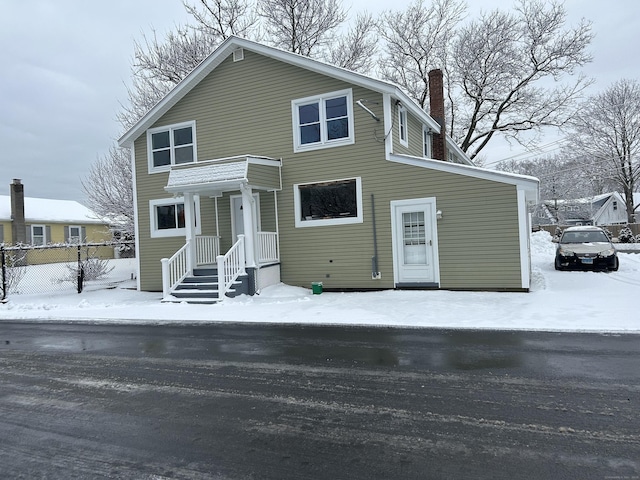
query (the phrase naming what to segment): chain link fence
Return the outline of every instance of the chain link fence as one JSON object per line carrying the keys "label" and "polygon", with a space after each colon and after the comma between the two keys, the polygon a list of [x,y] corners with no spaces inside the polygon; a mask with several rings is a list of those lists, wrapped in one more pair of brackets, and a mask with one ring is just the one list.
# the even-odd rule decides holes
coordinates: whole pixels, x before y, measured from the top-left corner
{"label": "chain link fence", "polygon": [[75,292],[80,293],[84,290],[114,287],[135,277],[133,268],[134,242],[106,242],[74,245],[16,246],[0,246],[0,258],[2,266],[0,300],[5,300],[11,295],[37,294],[55,292],[68,293]]}

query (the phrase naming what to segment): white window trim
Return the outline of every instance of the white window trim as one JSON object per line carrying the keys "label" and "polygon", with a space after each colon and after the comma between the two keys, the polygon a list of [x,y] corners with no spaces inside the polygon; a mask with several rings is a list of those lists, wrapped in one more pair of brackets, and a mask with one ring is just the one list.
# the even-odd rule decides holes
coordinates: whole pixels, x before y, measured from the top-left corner
{"label": "white window trim", "polygon": [[423,124],[422,128],[423,158],[432,158],[432,139],[431,132],[428,126]]}
{"label": "white window trim", "polygon": [[[294,196],[295,227],[298,228],[339,225],[350,224],[363,223],[363,212],[362,189],[362,184],[361,177],[353,177],[349,178],[337,179],[297,184],[293,184]],[[341,182],[347,180],[356,180],[356,192],[357,216],[353,217],[329,219],[305,220],[301,220],[301,206],[299,190],[299,186],[313,185],[321,183]]]}
{"label": "white window trim", "polygon": [[68,232],[69,232],[67,241],[70,243],[75,242],[75,236],[71,234],[71,229],[78,229],[77,243],[82,243],[83,239],[82,238],[82,227],[78,225],[68,225]]}
{"label": "white window trim", "polygon": [[[185,228],[165,229],[157,229],[157,217],[155,213],[155,208],[158,206],[171,205],[183,203],[184,205],[184,197],[178,197],[174,198],[149,200],[150,230],[150,234],[151,238],[160,238],[171,237],[186,236],[187,225]],[[201,233],[200,209],[200,199],[198,195],[194,196],[195,209],[196,229],[195,234],[197,235]]]}
{"label": "white window trim", "polygon": [[[292,100],[292,116],[294,148],[295,153],[315,150],[347,145],[355,143],[353,100],[352,88],[323,94]],[[344,138],[332,140],[327,140],[326,122],[325,101],[333,98],[346,96],[349,136]],[[308,104],[317,102],[321,105],[320,112],[320,142],[309,144],[302,144],[300,135],[298,106]]]}
{"label": "white window trim", "polygon": [[408,121],[408,115],[407,110],[404,106],[400,105],[398,107],[398,135],[400,144],[408,148],[409,144]]}
{"label": "white window trim", "polygon": [[[47,240],[48,242],[47,236],[46,225],[42,224],[33,224],[30,226],[31,230],[31,244],[34,245],[47,245]],[[34,240],[36,236],[34,233],[34,228],[36,228],[38,227],[42,228],[42,236],[43,240],[42,244],[36,244]],[[38,237],[41,235],[37,235]]]}
{"label": "white window trim", "polygon": [[176,165],[174,155],[174,136],[170,133],[170,164],[162,166],[156,167],[153,164],[152,134],[168,130],[171,132],[177,129],[188,127],[192,127],[193,163],[197,163],[196,123],[195,121],[191,121],[158,127],[147,130],[147,145],[148,167],[148,173],[153,173],[166,172],[170,170],[172,166]]}

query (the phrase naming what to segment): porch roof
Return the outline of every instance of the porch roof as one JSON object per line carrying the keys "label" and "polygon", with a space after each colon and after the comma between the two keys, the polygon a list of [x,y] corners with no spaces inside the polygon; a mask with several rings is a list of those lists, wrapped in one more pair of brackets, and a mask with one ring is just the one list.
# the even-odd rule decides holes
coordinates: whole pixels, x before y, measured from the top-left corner
{"label": "porch roof", "polygon": [[239,190],[242,184],[255,189],[271,191],[281,190],[281,177],[280,173],[281,161],[262,156],[244,155],[235,157],[205,161],[192,164],[179,165],[171,167],[167,184],[165,188],[167,192],[175,194],[192,193],[214,195],[219,195],[227,191]]}

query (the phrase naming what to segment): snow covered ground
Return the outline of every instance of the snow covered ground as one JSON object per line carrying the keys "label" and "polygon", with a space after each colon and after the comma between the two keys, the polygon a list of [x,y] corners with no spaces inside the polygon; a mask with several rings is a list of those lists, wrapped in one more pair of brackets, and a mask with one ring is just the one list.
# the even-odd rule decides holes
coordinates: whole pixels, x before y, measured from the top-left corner
{"label": "snow covered ground", "polygon": [[[152,324],[238,322],[370,325],[417,327],[502,329],[513,330],[640,332],[640,254],[620,253],[620,268],[618,272],[556,272],[553,265],[555,247],[548,232],[539,232],[532,235],[532,255],[533,279],[531,293],[458,292],[444,291],[390,291],[359,293],[324,293],[314,296],[310,289],[280,285],[270,287],[253,297],[243,296],[215,305],[160,304],[160,294],[134,291],[132,281],[123,281],[118,288],[71,293],[56,293],[36,295],[11,295],[8,303],[0,306],[0,320],[75,321],[98,323],[148,323]],[[129,278],[135,266],[131,260],[119,260],[114,273],[121,279]]]}

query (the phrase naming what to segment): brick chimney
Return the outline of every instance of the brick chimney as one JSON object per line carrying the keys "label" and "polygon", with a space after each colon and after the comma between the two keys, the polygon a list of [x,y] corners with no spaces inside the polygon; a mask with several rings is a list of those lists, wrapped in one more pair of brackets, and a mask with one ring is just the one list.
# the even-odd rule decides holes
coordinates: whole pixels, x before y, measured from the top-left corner
{"label": "brick chimney", "polygon": [[12,228],[12,242],[14,245],[20,243],[26,243],[26,230],[24,204],[24,187],[22,184],[20,179],[14,179],[12,184],[10,184],[10,188]]}
{"label": "brick chimney", "polygon": [[435,69],[428,72],[428,80],[430,107],[430,116],[440,124],[440,133],[432,133],[432,158],[445,161],[447,160],[446,142],[444,94],[443,75],[442,70]]}

